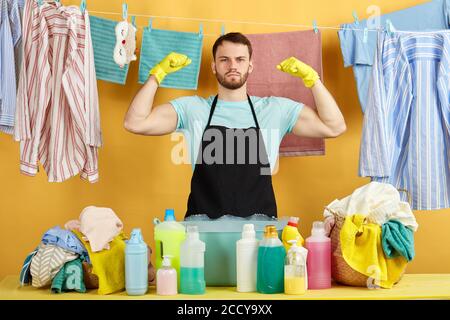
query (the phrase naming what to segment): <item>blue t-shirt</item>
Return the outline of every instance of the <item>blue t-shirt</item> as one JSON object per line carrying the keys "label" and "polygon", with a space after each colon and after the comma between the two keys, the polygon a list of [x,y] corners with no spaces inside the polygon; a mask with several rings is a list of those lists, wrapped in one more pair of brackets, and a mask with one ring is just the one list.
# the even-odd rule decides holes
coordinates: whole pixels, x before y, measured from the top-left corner
{"label": "blue t-shirt", "polygon": [[[281,141],[286,133],[290,133],[297,120],[304,105],[291,99],[280,97],[262,97],[250,96],[252,101],[263,138],[272,173],[275,167]],[[173,105],[178,117],[177,131],[183,133],[186,139],[189,150],[189,157],[192,165],[192,169],[194,169],[198,153],[203,132],[206,126],[214,96],[210,96],[206,99],[198,96],[188,96],[175,99],[169,102]],[[218,99],[216,107],[211,121],[211,125],[215,125],[224,126],[230,128],[247,128],[256,126],[248,100],[235,102],[225,101]]]}
{"label": "blue t-shirt", "polygon": [[[378,26],[368,24],[368,20],[361,20],[358,24],[354,23],[341,25],[341,29],[338,34],[345,67],[353,66],[353,70],[357,87],[360,104],[363,112],[365,112],[366,101],[368,94],[369,83],[372,73],[372,67],[377,44],[377,32],[373,30]],[[444,29],[448,29],[450,25],[450,0],[435,0],[430,2],[380,16],[379,19],[380,27],[385,28],[386,24],[386,20],[390,20],[395,29],[401,31],[426,31]],[[367,37],[366,42],[364,36],[364,28],[368,28]]]}

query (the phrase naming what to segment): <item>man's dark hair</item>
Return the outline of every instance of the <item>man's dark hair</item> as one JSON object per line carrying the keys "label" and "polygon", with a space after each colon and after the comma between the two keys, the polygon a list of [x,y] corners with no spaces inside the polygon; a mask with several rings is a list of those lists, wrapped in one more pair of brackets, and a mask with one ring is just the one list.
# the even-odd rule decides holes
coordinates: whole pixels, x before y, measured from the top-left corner
{"label": "man's dark hair", "polygon": [[222,35],[215,42],[212,49],[213,55],[213,59],[215,59],[215,55],[218,47],[225,41],[229,41],[229,42],[242,44],[247,46],[249,53],[249,57],[251,60],[252,54],[252,47],[251,43],[247,37],[246,37],[242,34],[238,32],[233,32]]}

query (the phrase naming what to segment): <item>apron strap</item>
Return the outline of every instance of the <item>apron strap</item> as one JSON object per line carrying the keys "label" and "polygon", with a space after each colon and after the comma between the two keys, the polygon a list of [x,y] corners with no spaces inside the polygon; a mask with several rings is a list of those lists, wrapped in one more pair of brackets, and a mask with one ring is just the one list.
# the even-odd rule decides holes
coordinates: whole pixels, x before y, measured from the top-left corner
{"label": "apron strap", "polygon": [[[217,104],[218,99],[218,95],[216,95],[213,101],[210,112],[207,124],[205,130],[210,126],[211,120]],[[256,115],[251,99],[249,95],[247,94],[248,101],[250,106],[255,124],[257,129],[260,129],[258,121]]]}

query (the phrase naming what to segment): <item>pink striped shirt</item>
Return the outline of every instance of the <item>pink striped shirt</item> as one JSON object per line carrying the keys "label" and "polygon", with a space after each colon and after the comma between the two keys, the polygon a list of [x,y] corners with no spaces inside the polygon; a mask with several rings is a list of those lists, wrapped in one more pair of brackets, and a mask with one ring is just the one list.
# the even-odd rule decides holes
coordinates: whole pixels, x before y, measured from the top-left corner
{"label": "pink striped shirt", "polygon": [[38,161],[43,165],[50,182],[61,182],[80,173],[80,177],[92,183],[98,181],[98,149],[102,143],[96,79],[88,12],[82,14],[77,6],[63,6],[59,3],[44,3],[40,8],[35,1],[26,1],[23,20],[23,44],[24,56],[19,83],[16,112],[15,139],[20,142],[20,169],[23,174],[34,176],[38,171]]}

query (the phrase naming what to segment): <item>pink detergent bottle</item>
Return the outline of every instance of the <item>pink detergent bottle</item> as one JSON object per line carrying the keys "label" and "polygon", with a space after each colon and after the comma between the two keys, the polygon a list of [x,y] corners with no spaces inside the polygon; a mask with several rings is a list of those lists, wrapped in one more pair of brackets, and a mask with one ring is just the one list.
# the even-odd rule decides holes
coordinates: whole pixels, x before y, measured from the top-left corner
{"label": "pink detergent bottle", "polygon": [[306,239],[305,246],[308,251],[307,262],[308,289],[326,289],[331,287],[331,242],[330,238],[326,236],[323,222],[319,221],[314,221],[311,236]]}

